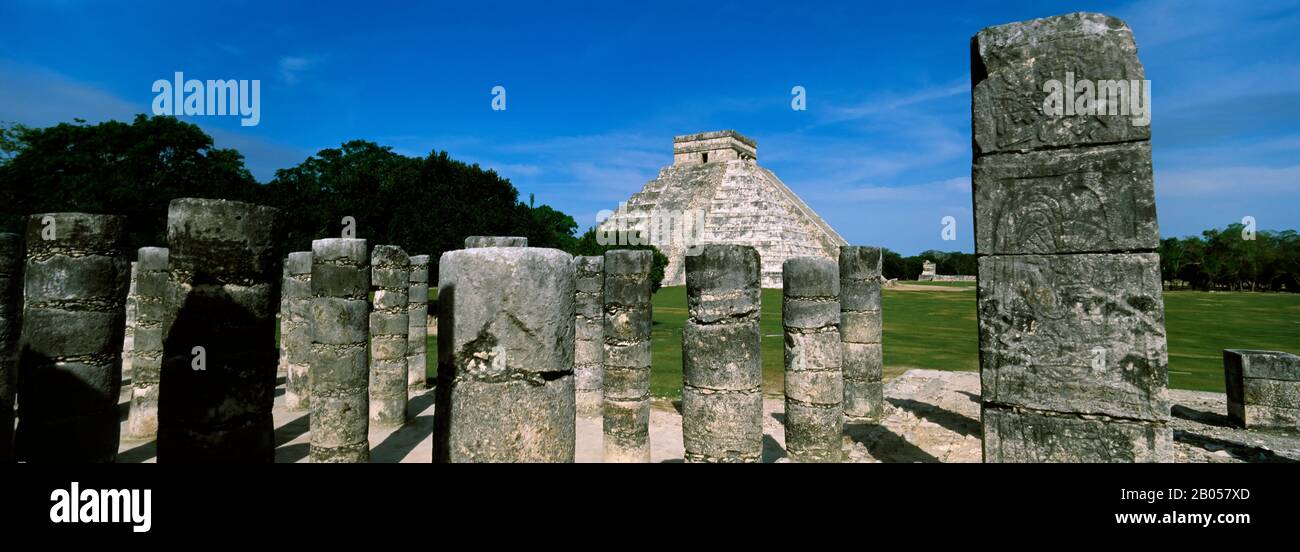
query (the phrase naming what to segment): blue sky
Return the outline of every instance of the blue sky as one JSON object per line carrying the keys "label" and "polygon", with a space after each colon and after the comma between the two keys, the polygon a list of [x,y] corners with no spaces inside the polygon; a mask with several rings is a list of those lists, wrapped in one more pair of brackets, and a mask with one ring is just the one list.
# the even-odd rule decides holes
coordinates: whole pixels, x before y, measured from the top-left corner
{"label": "blue sky", "polygon": [[[814,6],[804,2],[413,3],[123,2],[0,0],[0,120],[43,126],[73,119],[126,119],[151,109],[153,82],[183,71],[188,79],[261,79],[261,123],[243,128],[235,117],[190,117],[225,147],[238,148],[260,181],[316,152],[352,139],[370,139],[412,156],[445,149],[454,157],[495,169],[527,194],[573,215],[583,227],[633,193],[671,161],[671,136],[731,127],[757,140],[759,162],[773,170],[851,243],[883,245],[906,254],[932,249],[972,251],[970,208],[969,37],[985,26],[1075,11],[1098,11],[1124,18],[1133,29],[1153,92],[1153,145],[1161,234],[1182,236],[1254,216],[1262,230],[1300,227],[1300,2],[1004,2],[977,4],[847,2]],[[790,89],[797,84],[808,91],[807,111],[790,110]],[[942,217],[957,217],[957,241],[941,241]],[[507,110],[491,110],[491,88],[506,86]]]}

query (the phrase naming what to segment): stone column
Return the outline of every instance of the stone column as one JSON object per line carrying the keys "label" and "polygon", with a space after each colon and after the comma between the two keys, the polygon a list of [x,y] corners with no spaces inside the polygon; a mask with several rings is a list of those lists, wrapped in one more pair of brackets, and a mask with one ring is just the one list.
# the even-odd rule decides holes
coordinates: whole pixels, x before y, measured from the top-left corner
{"label": "stone column", "polygon": [[427,378],[427,345],[429,261],[429,255],[410,256],[410,271],[408,293],[408,324],[407,359],[408,389],[424,389]]}
{"label": "stone column", "polygon": [[24,303],[19,370],[21,375],[20,408],[15,447],[20,460],[36,462],[112,462],[116,457],[120,434],[117,403],[121,386],[121,349],[124,334],[125,300],[129,284],[129,262],[124,255],[124,218],[115,216],[74,213],[33,214],[27,221]]}
{"label": "stone column", "polygon": [[440,257],[438,304],[438,374],[435,411],[434,460],[440,462],[573,462],[575,450],[574,321],[574,274],[571,256],[558,250],[541,248],[485,248],[450,251]]}
{"label": "stone column", "polygon": [[470,236],[465,239],[464,246],[465,249],[493,247],[528,247],[528,241],[526,237],[477,236]]}
{"label": "stone column", "polygon": [[761,263],[759,255],[753,247],[738,245],[703,245],[698,254],[685,256],[685,275],[689,315],[682,332],[683,364],[682,423],[686,462],[760,462],[762,454],[762,366],[760,320]]}
{"label": "stone column", "polygon": [[14,461],[13,447],[14,411],[17,381],[18,347],[21,329],[21,311],[23,302],[22,275],[24,252],[22,236],[10,233],[0,233],[0,463],[10,463]]}
{"label": "stone column", "polygon": [[841,246],[839,259],[840,279],[840,330],[842,345],[842,362],[844,385],[844,413],[846,423],[873,423],[881,420],[884,409],[882,378],[881,250],[877,247],[855,246]]}
{"label": "stone column", "polygon": [[158,393],[158,461],[184,463],[272,463],[274,444],[272,412],[278,353],[275,342],[275,317],[281,260],[275,253],[277,210],[270,207],[224,200],[183,198],[170,201],[167,221],[173,316],[164,323],[163,356],[160,382],[167,382],[167,393]]}
{"label": "stone column", "polygon": [[1300,356],[1286,352],[1257,350],[1228,349],[1223,351],[1228,416],[1237,426],[1247,428],[1283,428],[1291,430],[1300,428]]}
{"label": "stone column", "polygon": [[788,457],[794,462],[840,462],[842,457],[843,411],[842,347],[840,338],[839,269],[836,262],[827,258],[795,257],[783,262],[783,299],[782,310],[785,344],[785,438]]}
{"label": "stone column", "polygon": [[134,339],[136,320],[136,306],[138,262],[130,262],[128,293],[125,302],[125,311],[124,334],[121,357],[122,361],[122,375],[124,382],[130,377],[132,370],[132,355],[134,348]]}
{"label": "stone column", "polygon": [[604,458],[605,463],[650,462],[649,431],[649,387],[651,360],[650,346],[652,317],[650,272],[653,258],[649,250],[613,250],[605,253],[604,314],[605,364],[603,418]]}
{"label": "stone column", "polygon": [[[976,253],[979,257],[978,295],[984,460],[988,462],[1146,462],[1171,460],[1170,404],[1167,395],[1167,355],[1148,126],[1137,116],[1139,111],[1096,114],[1074,112],[1098,104],[1074,99],[1078,81],[1128,83],[1134,90],[1130,102],[1108,101],[1110,108],[1149,108],[1149,94],[1131,30],[1120,20],[1100,14],[1078,13],[992,27],[980,31],[972,40],[973,181]],[[1070,110],[1055,114],[1051,106],[1070,102]],[[1051,97],[1053,86],[1065,97]]]}
{"label": "stone column", "polygon": [[377,427],[397,427],[405,423],[408,392],[407,344],[409,335],[408,296],[410,281],[410,259],[400,247],[380,244],[374,248],[371,259],[371,280],[373,292],[372,309],[370,316],[370,419]]}
{"label": "stone column", "polygon": [[603,256],[580,256],[574,258],[575,284],[575,370],[577,414],[585,418],[598,418],[602,417],[604,365],[603,287],[604,283]]}
{"label": "stone column", "polygon": [[369,398],[368,361],[370,268],[367,242],[363,239],[332,238],[313,241],[311,321],[310,413],[310,459],[315,463],[369,462]]}
{"label": "stone column", "polygon": [[158,402],[160,389],[159,385],[163,358],[163,339],[164,327],[171,312],[172,284],[169,269],[169,249],[156,247],[145,247],[138,250],[135,266],[137,271],[135,304],[136,318],[131,378],[132,391],[126,438],[134,440],[155,439],[158,429]]}
{"label": "stone column", "polygon": [[310,335],[310,322],[312,251],[290,252],[285,262],[286,275],[282,283],[281,349],[285,365],[285,407],[292,411],[301,411],[310,409],[309,371],[311,362]]}

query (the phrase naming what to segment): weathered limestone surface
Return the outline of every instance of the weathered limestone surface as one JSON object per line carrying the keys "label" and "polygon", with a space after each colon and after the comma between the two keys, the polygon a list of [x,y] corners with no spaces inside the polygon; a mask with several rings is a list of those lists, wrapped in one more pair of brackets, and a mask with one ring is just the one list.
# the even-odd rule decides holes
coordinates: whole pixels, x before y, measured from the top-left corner
{"label": "weathered limestone surface", "polygon": [[844,384],[843,405],[846,423],[879,422],[884,412],[882,373],[881,252],[879,247],[845,246],[840,249],[839,263],[840,285],[840,335],[842,343],[842,365]]}
{"label": "weathered limestone surface", "polygon": [[528,247],[528,241],[526,237],[477,236],[470,236],[465,239],[464,245],[465,249],[492,247]]}
{"label": "weathered limestone surface", "polygon": [[425,387],[427,376],[427,345],[429,261],[429,255],[418,255],[409,257],[410,265],[408,296],[408,330],[407,355],[408,389],[421,389]]}
{"label": "weathered limestone surface", "polygon": [[399,246],[379,245],[374,248],[371,259],[371,275],[373,295],[370,317],[370,418],[378,427],[393,427],[402,425],[406,419],[408,379],[407,368],[407,344],[409,335],[408,296],[410,281],[410,259]]}
{"label": "weathered limestone surface", "polygon": [[704,245],[698,255],[686,257],[686,280],[689,317],[683,329],[683,355],[682,428],[686,462],[760,462],[763,448],[762,413],[762,359],[760,343],[760,257],[753,247],[738,245]]}
{"label": "weathered limestone surface", "polygon": [[1150,144],[1140,142],[1091,147],[1073,150],[1054,150],[984,157],[973,168],[977,254],[985,255],[1070,253],[1154,250],[1158,245]]}
{"label": "weathered limestone surface", "polygon": [[786,449],[793,462],[840,462],[842,458],[843,406],[842,347],[839,328],[840,318],[840,292],[839,269],[835,261],[822,258],[801,257],[787,260],[783,266],[783,301],[782,308],[785,342]]}
{"label": "weathered limestone surface", "polygon": [[575,453],[576,423],[574,370],[575,282],[572,256],[559,250],[540,248],[491,248],[448,251],[439,260],[438,317],[438,367],[434,430],[434,460],[438,462],[573,462]]}
{"label": "weathered limestone surface", "polygon": [[1238,426],[1248,428],[1300,428],[1300,356],[1286,352],[1236,349],[1228,349],[1223,352],[1229,418]]}
{"label": "weathered limestone surface", "polygon": [[369,402],[368,353],[371,274],[369,251],[365,239],[332,238],[312,241],[311,303],[310,426],[311,438],[309,454],[312,463],[364,463],[369,461]]}
{"label": "weathered limestone surface", "polygon": [[158,405],[163,354],[163,339],[165,325],[171,315],[172,283],[169,268],[169,249],[157,247],[143,247],[137,251],[135,294],[133,299],[135,306],[134,350],[132,356],[130,379],[132,388],[130,409],[125,438],[133,440],[144,440],[154,438],[158,430]]}
{"label": "weathered limestone surface", "polygon": [[117,402],[121,385],[121,349],[124,334],[125,300],[129,285],[129,262],[123,254],[124,218],[115,216],[74,213],[33,214],[27,221],[26,238],[27,254],[24,275],[24,297],[19,364],[20,381],[19,416],[15,446],[18,459],[36,462],[112,462],[116,456],[120,435]]}
{"label": "weathered limestone surface", "polygon": [[651,357],[651,335],[652,315],[650,274],[653,258],[649,250],[615,250],[604,253],[604,329],[605,363],[603,417],[604,459],[605,463],[649,463],[649,388]]}
{"label": "weathered limestone surface", "polygon": [[0,233],[0,463],[14,462],[13,445],[14,411],[17,381],[18,350],[21,328],[21,310],[23,306],[22,271],[24,259],[23,237],[10,233]]}
{"label": "weathered limestone surface", "polygon": [[311,360],[311,320],[310,316],[312,251],[290,252],[285,261],[285,274],[282,285],[281,347],[285,373],[285,407],[292,411],[308,410],[310,406],[310,389],[309,372]]}
{"label": "weathered limestone surface", "polygon": [[1069,71],[1078,80],[1141,80],[1145,78],[1132,32],[1122,20],[1097,13],[1075,13],[1066,15],[990,27],[979,32],[972,40],[972,103],[975,155],[1146,140],[1150,139],[1150,126],[1132,126],[1129,116],[1115,115],[1068,117],[1049,116],[1041,110],[1045,97],[1044,84],[1051,79],[1065,83]]}
{"label": "weathered limestone surface", "polygon": [[579,256],[574,258],[575,286],[575,356],[574,360],[577,414],[586,418],[598,418],[602,417],[604,365],[603,289],[604,285],[603,256]]}
{"label": "weathered limestone surface", "polygon": [[[666,286],[683,286],[688,246],[708,243],[746,245],[757,249],[762,261],[762,285],[766,288],[781,288],[781,265],[786,258],[811,256],[835,259],[839,247],[848,244],[836,232],[774,174],[756,162],[756,142],[734,131],[727,130],[674,137],[674,164],[661,168],[656,179],[649,182],[626,202],[626,206],[599,226],[598,231],[613,233],[616,228],[639,227],[669,259],[662,284]],[[696,212],[703,214],[703,227],[694,232],[681,231],[696,226]],[[678,217],[671,224],[677,229],[663,229],[669,224],[670,217]]]}
{"label": "weathered limestone surface", "polygon": [[974,163],[972,171],[976,249],[979,259],[978,299],[985,461],[1167,461],[1171,459],[1170,405],[1167,390],[1167,357],[1156,218],[1148,127],[1133,123],[1131,115],[1059,115],[1042,111],[1047,80],[1143,79],[1132,34],[1121,20],[1099,14],[1078,13],[987,28],[972,39]]}
{"label": "weathered limestone surface", "polygon": [[163,324],[163,353],[160,381],[168,383],[167,392],[158,394],[158,461],[185,463],[239,463],[274,461],[273,404],[278,353],[275,342],[275,318],[281,259],[275,254],[278,211],[274,208],[234,201],[184,198],[169,203],[167,224],[169,269],[171,282],[170,316]]}
{"label": "weathered limestone surface", "polygon": [[122,373],[123,378],[129,378],[132,370],[132,353],[134,349],[134,337],[136,321],[136,305],[138,262],[130,262],[128,293],[125,302],[125,311],[124,334],[121,357]]}

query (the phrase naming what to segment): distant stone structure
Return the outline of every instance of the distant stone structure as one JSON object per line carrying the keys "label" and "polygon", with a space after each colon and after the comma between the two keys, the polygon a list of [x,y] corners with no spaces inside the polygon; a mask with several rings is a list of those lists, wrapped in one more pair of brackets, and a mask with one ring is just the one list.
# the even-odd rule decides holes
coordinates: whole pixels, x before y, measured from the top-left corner
{"label": "distant stone structure", "polygon": [[576,443],[576,421],[574,375],[574,300],[575,282],[571,255],[549,248],[490,247],[447,251],[439,261],[438,367],[433,442],[434,462],[573,462]]}
{"label": "distant stone structure", "polygon": [[130,264],[124,255],[125,219],[119,216],[78,213],[48,213],[28,216],[26,234],[26,256],[20,361],[19,418],[15,446],[19,459],[31,462],[112,462],[116,458],[120,435],[118,401],[122,377],[120,371]]}
{"label": "distant stone structure", "polygon": [[921,274],[916,278],[919,281],[956,282],[961,282],[966,281],[973,282],[977,281],[976,275],[940,275],[936,273],[936,263],[929,261],[923,261]]}
{"label": "distant stone structure", "polygon": [[843,410],[844,389],[842,367],[842,347],[839,326],[841,318],[839,268],[835,262],[828,259],[803,257],[787,259],[784,265],[784,284],[782,309],[785,343],[784,353],[785,379],[786,448],[790,459],[797,462],[840,462],[842,458]]}
{"label": "distant stone structure", "polygon": [[922,273],[917,277],[918,281],[928,281],[933,280],[936,275],[936,263],[929,261],[922,261]]}
{"label": "distant stone structure", "polygon": [[984,460],[988,462],[1150,462],[1171,460],[1170,406],[1167,391],[1167,357],[1148,126],[1134,125],[1126,115],[1058,116],[1043,112],[1045,82],[1072,74],[1079,79],[1145,79],[1131,30],[1123,21],[1100,14],[1078,13],[986,28],[972,38],[973,192],[979,276],[978,295]]}
{"label": "distant stone structure", "polygon": [[650,461],[649,429],[652,307],[650,274],[653,257],[649,250],[613,250],[605,253],[604,320],[605,363],[603,419],[604,463],[643,463]]}
{"label": "distant stone structure", "polygon": [[290,252],[285,261],[285,275],[282,282],[281,333],[281,347],[285,373],[285,407],[292,411],[309,410],[310,404],[309,372],[311,361],[311,328],[310,324],[312,251]]}
{"label": "distant stone structure", "polygon": [[617,212],[598,227],[599,231],[610,234],[621,229],[638,228],[669,260],[662,283],[666,286],[684,285],[684,259],[691,245],[714,244],[734,244],[754,247],[762,259],[762,287],[781,288],[781,265],[786,258],[808,256],[835,259],[840,246],[848,244],[837,233],[773,173],[757,164],[756,142],[732,130],[678,136],[674,138],[674,160],[672,165],[661,168],[658,177],[648,183]]}
{"label": "distant stone structure", "polygon": [[172,289],[169,265],[169,249],[157,247],[144,247],[137,250],[135,297],[131,299],[135,306],[135,322],[133,330],[133,346],[130,377],[132,391],[129,415],[125,437],[134,440],[155,439],[158,428],[158,405],[163,354],[163,337],[172,307]]}
{"label": "distant stone structure", "polygon": [[604,357],[604,322],[603,318],[604,282],[604,256],[579,256],[574,258],[575,284],[575,370],[577,414],[586,418],[601,418],[603,403]]}
{"label": "distant stone structure", "polygon": [[427,361],[429,266],[429,255],[416,255],[410,257],[410,268],[407,311],[408,317],[407,357],[408,390],[425,388],[427,376]]}
{"label": "distant stone structure", "polygon": [[682,402],[682,428],[686,462],[760,462],[762,455],[762,362],[760,320],[760,259],[755,249],[747,245],[703,245],[699,254],[686,257],[687,301],[689,316],[682,331],[683,377]]}
{"label": "distant stone structure", "polygon": [[1229,417],[1236,425],[1246,428],[1300,428],[1300,356],[1286,352],[1236,349],[1223,350],[1228,413]]}
{"label": "distant stone structure", "polygon": [[370,376],[369,393],[371,422],[378,427],[397,427],[405,423],[408,394],[408,378],[407,351],[409,331],[408,302],[410,271],[409,257],[399,246],[379,245],[373,249],[371,257],[372,310],[369,318],[370,340]]}

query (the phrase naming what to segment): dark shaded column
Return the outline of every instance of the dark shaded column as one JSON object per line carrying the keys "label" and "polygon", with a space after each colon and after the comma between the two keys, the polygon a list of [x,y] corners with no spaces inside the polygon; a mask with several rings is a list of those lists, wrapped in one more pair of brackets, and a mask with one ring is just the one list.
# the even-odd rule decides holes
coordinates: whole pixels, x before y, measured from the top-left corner
{"label": "dark shaded column", "polygon": [[281,267],[274,250],[278,210],[270,207],[224,200],[184,198],[171,201],[168,211],[169,268],[172,280],[174,316],[164,324],[161,383],[168,384],[158,399],[158,462],[230,463],[273,462],[274,445],[272,411],[278,355],[275,339],[275,319]]}
{"label": "dark shaded column", "polygon": [[438,462],[570,462],[574,461],[576,429],[574,373],[574,274],[571,256],[559,250],[540,248],[479,248],[444,252],[439,263],[438,323],[439,357],[435,413],[434,460]]}
{"label": "dark shaded column", "polygon": [[[1099,13],[1072,14],[985,28],[972,39],[973,184],[976,252],[979,257],[978,297],[984,461],[989,462],[1154,462],[1171,460],[1170,404],[1167,394],[1167,358],[1149,127],[1123,108],[1149,106],[1133,35],[1125,22]],[[1103,91],[1123,83],[1129,94],[1088,102],[1082,80]],[[1053,81],[1071,107],[1059,114],[1050,110]],[[1092,105],[1108,105],[1106,113],[1075,113]]]}
{"label": "dark shaded column", "polygon": [[409,332],[408,303],[410,268],[409,257],[399,246],[379,245],[373,249],[371,259],[372,309],[370,316],[370,419],[377,427],[397,427],[405,423],[408,393],[407,346]]}
{"label": "dark shaded column", "polygon": [[762,366],[760,320],[760,288],[761,266],[759,255],[753,247],[737,245],[703,245],[697,254],[685,256],[685,275],[689,316],[683,329],[682,339],[684,375],[682,396],[683,436],[686,462],[760,462],[762,454]]}
{"label": "dark shaded column", "polygon": [[653,258],[648,250],[614,250],[605,253],[604,321],[605,365],[603,419],[604,461],[629,463],[650,462],[649,427],[652,305],[650,272]]}
{"label": "dark shaded column", "polygon": [[835,261],[823,258],[795,257],[783,262],[783,301],[782,310],[785,344],[785,438],[788,457],[795,462],[839,462],[842,457],[843,414],[842,347],[840,339],[839,269]]}
{"label": "dark shaded column", "polygon": [[313,241],[311,325],[310,409],[310,459],[316,463],[363,463],[369,461],[369,391],[368,362],[370,269],[367,242],[363,239],[333,238]]}
{"label": "dark shaded column", "polygon": [[15,445],[19,459],[37,462],[112,462],[116,457],[120,434],[117,405],[121,384],[121,349],[124,334],[125,300],[129,285],[129,262],[123,254],[124,218],[115,216],[77,213],[51,213],[30,216],[27,223],[24,304],[20,359],[19,421]]}
{"label": "dark shaded column", "polygon": [[22,271],[24,260],[24,250],[22,236],[10,233],[0,233],[0,463],[9,463],[14,461],[13,447],[14,411],[17,388],[17,369],[19,354],[19,342],[21,330],[21,316],[23,288]]}
{"label": "dark shaded column", "polygon": [[172,282],[169,270],[169,252],[168,248],[146,247],[137,251],[135,294],[134,298],[136,314],[133,357],[131,365],[131,381],[132,391],[126,438],[134,440],[147,440],[156,437],[158,426],[158,405],[162,362],[164,353],[163,338],[164,326],[171,312]]}

